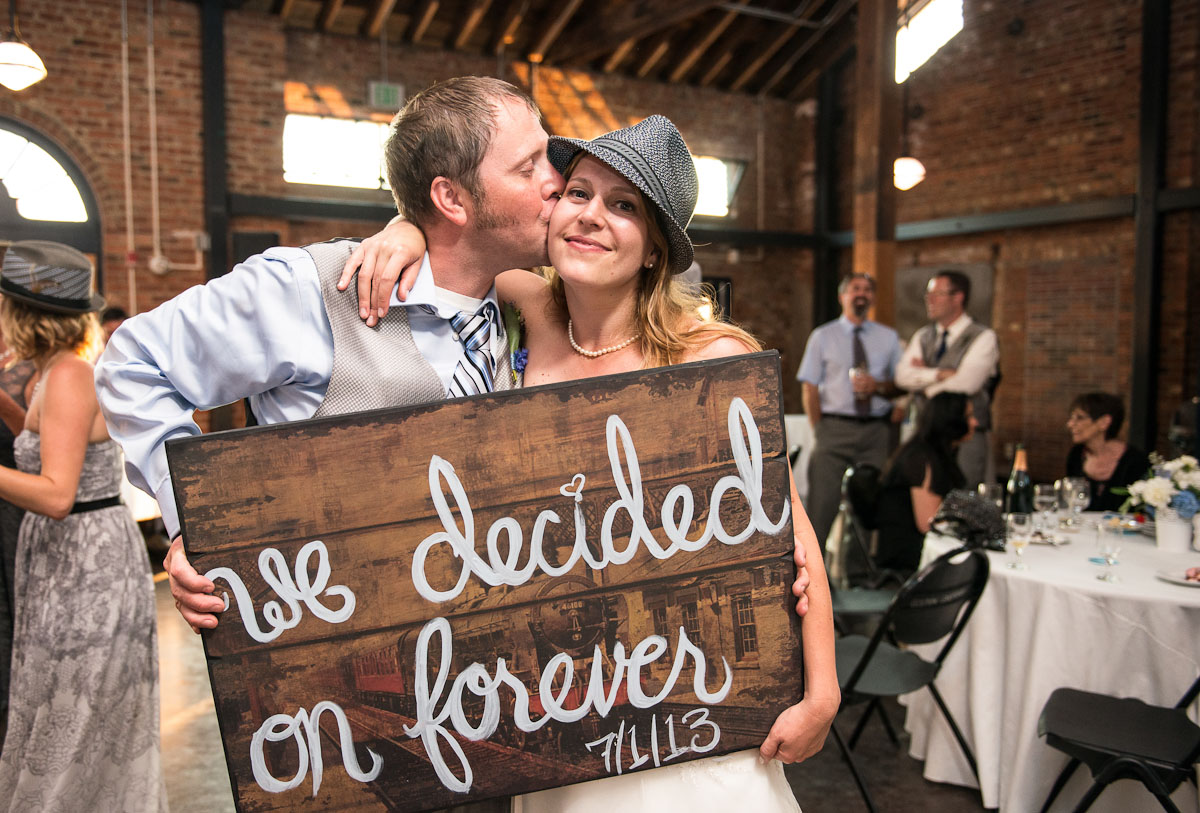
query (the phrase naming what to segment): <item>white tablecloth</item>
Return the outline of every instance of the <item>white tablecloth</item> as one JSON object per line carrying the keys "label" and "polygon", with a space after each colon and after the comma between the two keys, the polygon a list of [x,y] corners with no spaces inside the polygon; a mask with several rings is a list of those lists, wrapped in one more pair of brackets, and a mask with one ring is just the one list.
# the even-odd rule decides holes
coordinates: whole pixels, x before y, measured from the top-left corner
{"label": "white tablecloth", "polygon": [[[1122,580],[1113,585],[1096,579],[1103,567],[1087,561],[1098,554],[1093,531],[1082,531],[1061,547],[1029,546],[1025,553],[1029,570],[1007,570],[1005,554],[991,553],[991,580],[965,630],[935,682],[977,757],[984,806],[1017,813],[1038,810],[1067,759],[1036,734],[1041,709],[1054,689],[1063,686],[1140,699],[1160,705],[1173,705],[1200,672],[1200,588],[1177,586],[1154,577],[1159,569],[1181,574],[1187,566],[1200,565],[1200,553],[1170,554],[1158,551],[1150,538],[1126,536],[1115,571]],[[905,725],[912,737],[910,755],[925,761],[924,776],[931,780],[975,787],[974,777],[927,690],[901,698],[908,708]],[[1108,787],[1092,811],[1158,810],[1157,803],[1137,782],[1128,779]],[[1092,779],[1082,766],[1057,799],[1054,810],[1072,810]],[[923,562],[959,545],[958,541],[932,535],[926,538]],[[1172,798],[1184,813],[1200,809],[1195,790],[1185,782]],[[925,657],[932,657],[935,647],[918,648]]]}

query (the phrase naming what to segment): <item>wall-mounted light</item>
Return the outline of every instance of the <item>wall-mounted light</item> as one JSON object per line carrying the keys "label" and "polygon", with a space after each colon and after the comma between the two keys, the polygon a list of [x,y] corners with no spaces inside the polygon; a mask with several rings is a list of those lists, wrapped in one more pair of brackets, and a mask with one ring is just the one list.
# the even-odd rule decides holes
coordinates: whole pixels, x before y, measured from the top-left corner
{"label": "wall-mounted light", "polygon": [[10,22],[9,29],[0,36],[0,83],[12,91],[20,91],[46,78],[47,71],[42,61],[29,45],[21,38],[17,23],[16,0],[9,0]]}
{"label": "wall-mounted light", "polygon": [[926,171],[924,165],[916,158],[906,155],[894,160],[894,186],[901,191],[905,191],[919,184],[925,177]]}

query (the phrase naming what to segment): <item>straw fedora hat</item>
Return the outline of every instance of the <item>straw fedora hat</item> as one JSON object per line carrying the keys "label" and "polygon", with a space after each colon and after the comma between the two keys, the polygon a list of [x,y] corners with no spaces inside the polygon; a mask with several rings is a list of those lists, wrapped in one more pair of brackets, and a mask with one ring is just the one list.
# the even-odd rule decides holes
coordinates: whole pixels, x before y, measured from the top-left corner
{"label": "straw fedora hat", "polygon": [[97,311],[104,307],[104,298],[96,292],[94,268],[88,257],[74,248],[55,242],[39,240],[13,242],[6,252],[0,272],[0,293],[35,307],[56,313],[79,314]]}

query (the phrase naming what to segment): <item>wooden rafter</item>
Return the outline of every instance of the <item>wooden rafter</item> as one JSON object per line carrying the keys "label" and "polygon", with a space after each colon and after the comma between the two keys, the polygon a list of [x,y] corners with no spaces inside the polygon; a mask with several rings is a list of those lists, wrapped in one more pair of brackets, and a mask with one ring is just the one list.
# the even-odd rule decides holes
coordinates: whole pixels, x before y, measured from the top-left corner
{"label": "wooden rafter", "polygon": [[530,0],[509,0],[507,9],[495,31],[488,47],[489,52],[495,55],[501,55],[509,45],[515,41],[516,33],[528,12]]}
{"label": "wooden rafter", "polygon": [[392,13],[396,0],[374,0],[360,28],[360,33],[364,36],[373,38],[378,36]]}
{"label": "wooden rafter", "polygon": [[593,12],[556,45],[553,62],[572,65],[584,64],[610,52],[630,38],[640,39],[669,29],[718,5],[721,0],[633,0],[614,10],[609,3],[593,3]]}
{"label": "wooden rafter", "polygon": [[804,63],[804,70],[799,79],[792,83],[786,98],[790,100],[801,100],[815,95],[818,81],[822,73],[843,58],[854,46],[853,38],[849,37],[818,48],[811,58]]}
{"label": "wooden rafter", "polygon": [[547,53],[557,40],[563,29],[582,3],[582,0],[567,0],[558,6],[557,12],[534,41],[526,57],[530,62],[537,63],[543,62]]}
{"label": "wooden rafter", "polygon": [[797,29],[790,27],[785,27],[777,34],[766,47],[758,51],[748,64],[743,67],[730,85],[728,89],[735,92],[742,89],[785,44],[795,36]]}
{"label": "wooden rafter", "polygon": [[681,81],[691,70],[712,45],[729,27],[737,17],[737,11],[726,10],[712,27],[696,36],[685,53],[668,75],[668,80],[673,83]]}
{"label": "wooden rafter", "polygon": [[726,50],[717,57],[704,72],[698,81],[698,84],[703,87],[707,87],[711,85],[729,63],[733,55],[733,50]]}
{"label": "wooden rafter", "polygon": [[410,42],[418,42],[423,36],[434,19],[440,5],[439,0],[424,0],[411,19],[408,37]]}
{"label": "wooden rafter", "polygon": [[468,42],[491,5],[491,0],[473,0],[462,23],[458,33],[454,39],[453,46],[455,50],[462,50]]}
{"label": "wooden rafter", "polygon": [[616,49],[611,52],[603,64],[602,69],[605,73],[612,73],[626,58],[637,43],[636,38],[630,38],[621,43]]}
{"label": "wooden rafter", "polygon": [[636,70],[636,76],[643,79],[650,73],[669,51],[671,43],[670,31],[664,31],[656,36],[643,50],[646,56],[642,63]]}
{"label": "wooden rafter", "polygon": [[812,32],[806,40],[788,56],[786,60],[776,69],[759,90],[759,95],[765,95],[787,76],[799,61],[820,41],[822,36],[846,14],[856,4],[857,0],[841,0],[821,22],[820,28]]}
{"label": "wooden rafter", "polygon": [[331,30],[338,14],[341,10],[344,0],[325,0],[320,11],[317,22],[317,26],[321,31],[326,32]]}
{"label": "wooden rafter", "polygon": [[295,4],[295,0],[275,0],[272,10],[276,15],[284,19],[286,19],[290,14]]}

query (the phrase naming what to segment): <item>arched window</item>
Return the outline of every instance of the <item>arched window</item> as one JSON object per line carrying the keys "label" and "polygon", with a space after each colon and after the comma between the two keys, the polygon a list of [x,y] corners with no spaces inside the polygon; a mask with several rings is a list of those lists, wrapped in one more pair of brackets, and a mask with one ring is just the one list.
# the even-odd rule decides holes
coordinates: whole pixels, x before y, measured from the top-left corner
{"label": "arched window", "polygon": [[0,240],[11,242],[33,239],[52,240],[70,245],[91,256],[96,264],[98,287],[103,290],[101,239],[100,223],[95,198],[80,169],[63,149],[41,133],[17,121],[0,116],[0,183],[4,187],[0,199]]}

